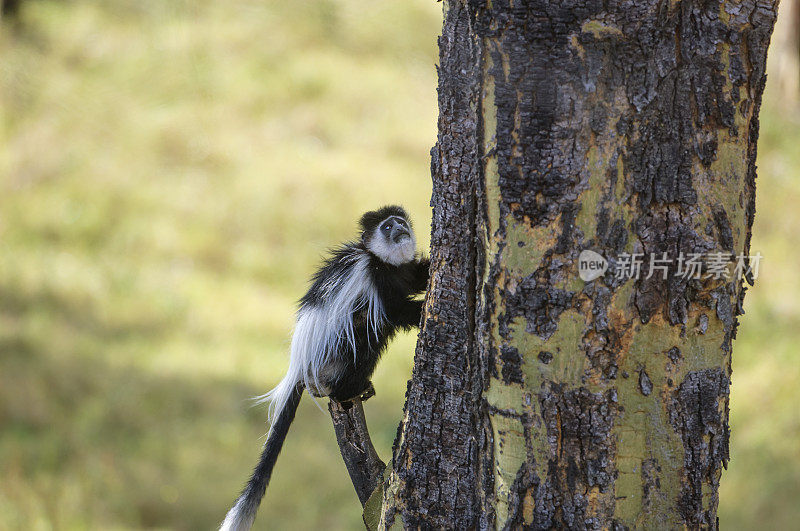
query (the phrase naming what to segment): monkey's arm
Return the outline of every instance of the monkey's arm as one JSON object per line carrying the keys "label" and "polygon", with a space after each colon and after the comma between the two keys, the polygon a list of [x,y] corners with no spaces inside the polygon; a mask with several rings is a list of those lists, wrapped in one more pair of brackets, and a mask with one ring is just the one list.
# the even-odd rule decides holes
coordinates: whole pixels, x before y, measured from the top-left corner
{"label": "monkey's arm", "polygon": [[394,307],[391,313],[387,316],[392,325],[403,328],[411,328],[419,325],[424,301],[420,300],[412,300],[406,299]]}
{"label": "monkey's arm", "polygon": [[422,292],[426,289],[429,276],[430,259],[426,257],[421,257],[413,262],[413,285],[414,293],[418,293]]}

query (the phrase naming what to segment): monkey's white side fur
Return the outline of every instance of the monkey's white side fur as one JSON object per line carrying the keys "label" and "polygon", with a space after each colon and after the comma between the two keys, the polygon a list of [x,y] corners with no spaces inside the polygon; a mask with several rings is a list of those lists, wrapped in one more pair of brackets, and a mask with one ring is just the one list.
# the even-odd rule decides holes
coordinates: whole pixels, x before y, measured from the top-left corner
{"label": "monkey's white side fur", "polygon": [[384,311],[376,290],[366,270],[369,260],[368,255],[364,252],[352,256],[352,267],[347,269],[344,276],[330,279],[324,286],[324,303],[320,306],[302,306],[298,312],[290,349],[290,360],[287,374],[274,389],[257,398],[258,403],[269,402],[269,419],[272,426],[277,415],[298,383],[303,382],[304,387],[324,396],[330,391],[324,388],[320,378],[322,371],[327,371],[325,381],[335,380],[338,376],[335,372],[340,369],[333,358],[343,340],[351,345],[355,357],[355,344],[353,318],[354,310],[366,308],[371,330],[376,331],[384,318]]}

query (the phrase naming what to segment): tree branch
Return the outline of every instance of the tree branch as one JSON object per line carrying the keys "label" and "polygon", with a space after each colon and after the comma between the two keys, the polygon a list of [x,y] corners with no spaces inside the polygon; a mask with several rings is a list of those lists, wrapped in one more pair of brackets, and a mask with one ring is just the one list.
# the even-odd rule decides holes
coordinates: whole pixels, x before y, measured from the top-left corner
{"label": "tree branch", "polygon": [[375,394],[371,386],[366,393],[347,402],[338,402],[332,399],[329,402],[329,409],[341,454],[361,504],[364,505],[380,481],[386,465],[379,457],[373,446],[368,430],[362,402]]}

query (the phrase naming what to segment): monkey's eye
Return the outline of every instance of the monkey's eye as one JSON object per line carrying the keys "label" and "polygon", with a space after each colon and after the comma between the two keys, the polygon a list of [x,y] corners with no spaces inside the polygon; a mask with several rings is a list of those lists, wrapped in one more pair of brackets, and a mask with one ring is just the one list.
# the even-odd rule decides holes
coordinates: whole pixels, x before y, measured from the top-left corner
{"label": "monkey's eye", "polygon": [[383,226],[383,230],[387,231],[390,230],[391,226],[391,225],[387,223]]}

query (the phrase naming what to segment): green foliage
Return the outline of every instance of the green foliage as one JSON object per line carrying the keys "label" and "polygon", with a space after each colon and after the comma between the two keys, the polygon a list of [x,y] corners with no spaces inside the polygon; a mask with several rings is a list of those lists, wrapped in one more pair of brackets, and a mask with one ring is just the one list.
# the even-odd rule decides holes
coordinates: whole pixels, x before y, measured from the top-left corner
{"label": "green foliage", "polygon": [[[0,529],[164,528],[209,529],[220,521],[256,460],[266,427],[263,408],[251,408],[247,399],[272,387],[284,372],[294,305],[324,248],[354,234],[356,217],[364,208],[399,200],[412,212],[424,246],[428,246],[429,156],[436,128],[435,59],[441,7],[432,1],[207,1],[36,1],[24,3],[19,26],[0,28],[0,502]],[[761,280],[749,295],[734,357],[732,462],[722,480],[721,523],[726,528],[786,527],[800,519],[800,424],[796,346],[800,341],[800,280],[797,274],[800,188],[800,127],[779,108],[765,108],[760,155],[759,202],[753,246],[766,256]],[[340,458],[327,413],[304,400],[256,524],[278,529],[360,528],[360,507]],[[397,339],[374,378],[378,394],[365,405],[376,448],[388,460],[410,372],[414,335]]]}

